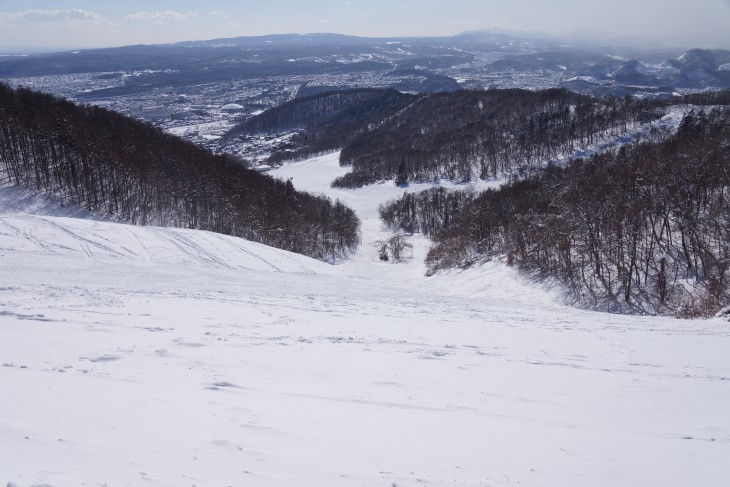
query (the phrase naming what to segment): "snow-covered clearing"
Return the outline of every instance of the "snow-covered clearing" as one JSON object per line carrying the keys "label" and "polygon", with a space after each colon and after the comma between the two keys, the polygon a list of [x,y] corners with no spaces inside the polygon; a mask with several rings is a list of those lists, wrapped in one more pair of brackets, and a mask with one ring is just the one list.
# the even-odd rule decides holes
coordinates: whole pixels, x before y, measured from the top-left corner
{"label": "snow-covered clearing", "polygon": [[610,149],[616,149],[622,146],[636,142],[649,139],[653,132],[664,135],[675,133],[686,115],[691,111],[705,111],[709,113],[714,106],[673,105],[668,107],[666,115],[657,120],[642,124],[637,125],[629,128],[626,133],[616,136],[611,135],[609,136],[598,137],[598,142],[585,149],[578,149],[568,156],[558,159],[553,163],[564,163],[570,160],[578,158],[587,158]]}
{"label": "snow-covered clearing", "polygon": [[197,134],[210,140],[217,140],[209,137],[219,137],[235,125],[235,120],[221,117],[221,119],[210,122],[195,123],[168,128],[166,131],[171,134],[183,137]]}
{"label": "snow-covered clearing", "polygon": [[414,259],[402,264],[380,263],[370,241],[386,234],[377,220],[377,204],[404,191],[387,183],[359,190],[331,190],[328,183],[342,172],[336,154],[284,166],[275,174],[292,179],[296,187],[339,197],[359,213],[363,221],[363,247],[349,260],[332,266],[248,242],[204,232],[130,226],[78,218],[67,210],[32,201],[22,205],[11,189],[0,194],[0,485],[27,486],[436,486],[725,486],[730,476],[730,325],[724,320],[693,321],[622,316],[580,311],[555,304],[551,296],[498,265],[425,278],[422,258],[428,242],[415,237]]}

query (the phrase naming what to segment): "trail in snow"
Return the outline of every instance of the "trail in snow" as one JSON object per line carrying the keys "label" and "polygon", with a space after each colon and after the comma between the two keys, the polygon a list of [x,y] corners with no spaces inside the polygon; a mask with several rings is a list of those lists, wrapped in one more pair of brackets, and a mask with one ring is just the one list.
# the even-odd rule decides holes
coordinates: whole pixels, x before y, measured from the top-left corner
{"label": "trail in snow", "polygon": [[730,399],[730,332],[721,320],[697,322],[604,315],[533,303],[525,296],[516,303],[486,296],[481,299],[442,296],[346,276],[229,269],[204,261],[197,265],[72,253],[7,250],[2,250],[0,309],[0,480],[18,485],[266,485],[507,485],[581,486],[586,485],[716,485],[730,473],[725,459],[730,451],[730,425],[725,406]]}
{"label": "trail in snow", "polygon": [[[515,271],[497,263],[490,263],[481,268],[463,272],[444,273],[427,278],[424,261],[430,245],[430,239],[418,234],[409,237],[409,242],[414,246],[412,258],[400,263],[380,261],[374,243],[394,234],[382,225],[378,212],[378,206],[387,201],[398,198],[405,192],[417,192],[435,186],[431,183],[411,184],[406,187],[395,186],[391,180],[357,189],[345,189],[331,188],[330,184],[333,179],[346,173],[351,169],[339,167],[339,153],[333,153],[304,161],[288,163],[270,172],[273,176],[291,180],[297,189],[323,194],[335,199],[339,199],[355,210],[361,220],[362,244],[355,254],[337,265],[347,274],[361,277],[390,286],[407,286],[411,289],[440,295],[477,296],[514,301],[523,297],[531,303],[538,301],[548,306],[555,305],[556,298],[554,294],[523,281]],[[447,188],[462,189],[471,186],[478,190],[500,185],[505,181],[482,181],[468,185],[454,183],[444,180],[440,184]]]}
{"label": "trail in snow", "polygon": [[623,134],[613,137],[599,138],[598,142],[584,149],[577,149],[567,157],[563,157],[557,160],[551,161],[553,163],[564,163],[570,160],[578,158],[587,158],[607,150],[614,149],[629,144],[644,140],[648,140],[653,132],[663,135],[675,133],[685,116],[692,110],[704,110],[709,111],[713,107],[706,107],[686,105],[675,105],[668,107],[668,112],[658,120],[652,121],[644,124],[640,124]]}
{"label": "trail in snow", "polygon": [[[351,168],[339,166],[339,152],[329,154],[302,161],[287,163],[269,172],[272,176],[291,180],[297,189],[325,195],[342,201],[355,210],[361,220],[362,244],[355,255],[340,264],[347,273],[376,281],[398,285],[406,284],[424,291],[442,294],[498,297],[512,300],[524,296],[532,302],[537,300],[546,305],[556,302],[558,293],[536,288],[534,284],[524,282],[517,273],[500,264],[490,263],[478,269],[465,272],[449,272],[447,278],[442,274],[427,279],[424,261],[431,241],[418,233],[408,239],[414,247],[412,258],[402,263],[380,262],[375,244],[378,240],[386,239],[394,233],[384,227],[379,218],[378,205],[398,198],[406,192],[417,192],[433,187],[435,183],[418,183],[399,188],[389,181],[354,189],[340,189],[329,186],[334,179],[350,172]],[[693,107],[689,106],[672,106],[666,115],[659,120],[640,125],[618,137],[608,137],[585,149],[576,150],[570,157],[551,162],[564,163],[569,159],[590,157],[594,154],[647,138],[652,131],[668,134],[676,131],[684,117]],[[477,191],[500,187],[508,180],[507,176],[495,179],[475,181],[467,184],[455,184],[447,179],[436,183],[449,189],[464,189],[469,186]]]}
{"label": "trail in snow", "polygon": [[431,487],[538,485],[549,487],[685,485],[723,486],[730,477],[730,415],[730,327],[722,320],[695,321],[610,315],[569,309],[498,264],[426,278],[421,258],[429,242],[414,236],[416,256],[405,264],[380,263],[368,241],[386,235],[377,217],[377,204],[404,191],[388,183],[357,190],[331,190],[328,183],[342,173],[335,154],[281,167],[276,173],[304,189],[340,198],[357,211],[363,221],[363,246],[353,258],[334,266],[235,238],[188,230],[139,227],[53,215],[59,209],[48,203],[41,216],[0,200],[0,486],[204,486],[252,485],[268,487],[303,485]]}

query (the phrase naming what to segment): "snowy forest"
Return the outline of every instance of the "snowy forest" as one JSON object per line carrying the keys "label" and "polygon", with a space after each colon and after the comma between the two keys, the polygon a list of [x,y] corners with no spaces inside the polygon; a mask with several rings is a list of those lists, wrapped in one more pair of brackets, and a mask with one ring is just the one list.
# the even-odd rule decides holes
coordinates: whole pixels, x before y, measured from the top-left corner
{"label": "snowy forest", "polygon": [[262,133],[297,131],[290,149],[274,153],[268,160],[271,164],[341,149],[340,165],[352,167],[352,172],[334,181],[333,187],[353,188],[395,178],[399,183],[436,181],[441,178],[457,181],[467,181],[497,176],[517,170],[534,168],[546,161],[569,156],[574,152],[623,134],[641,124],[661,118],[665,113],[665,105],[657,102],[625,98],[596,98],[559,89],[532,91],[517,89],[407,95],[390,90],[347,90],[317,94],[297,99],[253,117],[231,131],[229,137]]}
{"label": "snowy forest", "polygon": [[287,160],[299,159],[340,149],[359,134],[380,123],[420,97],[402,93],[393,89],[377,89],[371,88],[328,91],[297,98],[250,118],[230,131],[226,137],[230,140],[240,136],[289,132],[294,131],[298,132],[292,140],[293,149],[276,152],[269,157],[268,162],[274,164]]}
{"label": "snowy forest", "polygon": [[359,243],[359,221],[354,212],[338,201],[297,191],[290,182],[277,180],[244,167],[233,156],[218,156],[152,126],[100,107],[82,106],[41,93],[0,84],[0,175],[7,183],[59,196],[65,204],[78,206],[102,216],[135,224],[166,226],[206,230],[240,237],[324,260],[331,260],[352,251]]}
{"label": "snowy forest", "polygon": [[536,91],[518,90],[463,91],[445,94],[433,94],[419,100],[406,110],[389,119],[376,128],[361,135],[344,147],[341,156],[341,164],[353,166],[352,175],[336,181],[334,185],[346,187],[383,180],[394,179],[399,183],[436,181],[441,178],[462,182],[498,176],[520,169],[528,169],[588,147],[604,139],[625,133],[637,124],[660,118],[664,113],[657,105],[648,102],[619,98],[597,99],[559,89]]}
{"label": "snowy forest", "polygon": [[730,206],[727,192],[730,187],[730,110],[718,108],[708,112],[700,110],[686,115],[676,135],[659,142],[643,142],[571,162],[564,167],[553,165],[538,173],[515,179],[498,190],[488,190],[476,196],[472,191],[429,190],[418,194],[407,193],[400,199],[381,206],[380,216],[389,227],[433,236],[434,244],[427,258],[430,272],[451,268],[465,268],[492,258],[501,258],[537,278],[557,281],[575,303],[601,310],[675,314],[687,317],[713,315],[728,298],[728,269],[730,265]]}

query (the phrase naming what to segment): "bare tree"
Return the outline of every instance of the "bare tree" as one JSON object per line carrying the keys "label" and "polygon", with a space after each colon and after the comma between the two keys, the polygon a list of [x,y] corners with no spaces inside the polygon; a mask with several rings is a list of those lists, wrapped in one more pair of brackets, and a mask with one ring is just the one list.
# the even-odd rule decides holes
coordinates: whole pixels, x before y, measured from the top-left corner
{"label": "bare tree", "polygon": [[382,261],[388,261],[392,259],[395,262],[400,262],[412,256],[413,245],[407,241],[406,235],[402,234],[396,234],[386,239],[379,239],[373,242],[373,244],[377,251],[379,259]]}
{"label": "bare tree", "polygon": [[397,262],[401,262],[410,255],[413,248],[412,244],[407,241],[407,237],[403,234],[398,234],[391,236],[388,240],[388,247],[393,258]]}

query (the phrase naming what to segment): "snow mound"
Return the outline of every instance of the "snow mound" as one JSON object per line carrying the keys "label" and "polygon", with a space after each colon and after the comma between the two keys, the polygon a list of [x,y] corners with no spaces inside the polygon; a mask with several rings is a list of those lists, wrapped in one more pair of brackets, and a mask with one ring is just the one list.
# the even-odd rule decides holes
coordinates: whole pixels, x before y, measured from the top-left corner
{"label": "snow mound", "polygon": [[58,200],[12,187],[0,187],[0,255],[21,257],[17,254],[54,255],[102,259],[112,258],[120,260],[192,266],[204,266],[224,269],[334,275],[341,273],[336,267],[304,256],[235,237],[204,231],[173,228],[146,227],[96,220],[92,214],[78,209],[63,206]]}
{"label": "snow mound", "polygon": [[333,266],[307,257],[273,248],[265,245],[211,232],[172,228],[146,227],[72,218],[29,215],[0,215],[0,250],[3,254],[20,252],[51,255],[72,255],[90,258],[113,258],[174,264],[211,266],[219,268],[292,273],[337,274],[338,270]]}

